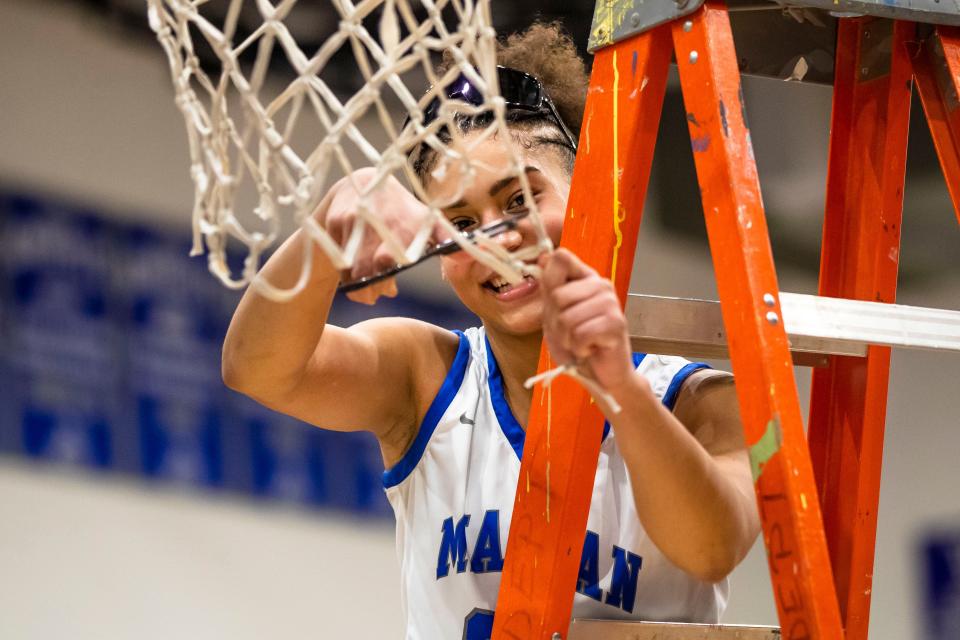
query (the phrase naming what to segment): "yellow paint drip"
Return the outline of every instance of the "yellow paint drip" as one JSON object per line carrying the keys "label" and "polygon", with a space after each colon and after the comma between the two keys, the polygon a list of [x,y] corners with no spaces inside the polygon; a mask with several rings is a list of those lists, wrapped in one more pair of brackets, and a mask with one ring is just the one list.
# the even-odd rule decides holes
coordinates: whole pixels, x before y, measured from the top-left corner
{"label": "yellow paint drip", "polygon": [[550,442],[552,422],[552,392],[553,384],[547,386],[547,448],[550,449]]}
{"label": "yellow paint drip", "polygon": [[617,65],[617,51],[614,49],[612,59],[614,77],[613,88],[613,190],[613,224],[616,241],[614,248],[610,273],[610,279],[615,282],[619,252],[623,242],[623,236],[620,224],[624,219],[620,212],[621,206],[619,195],[619,187],[621,172],[619,164],[618,125],[619,72]]}
{"label": "yellow paint drip", "polygon": [[546,521],[549,525],[550,519],[550,463],[551,462],[547,461],[546,466]]}
{"label": "yellow paint drip", "polygon": [[591,144],[590,130],[591,132],[590,124],[592,119],[593,107],[591,103],[590,110],[584,124],[585,134],[586,150],[586,154],[589,155],[591,147],[590,142]]}

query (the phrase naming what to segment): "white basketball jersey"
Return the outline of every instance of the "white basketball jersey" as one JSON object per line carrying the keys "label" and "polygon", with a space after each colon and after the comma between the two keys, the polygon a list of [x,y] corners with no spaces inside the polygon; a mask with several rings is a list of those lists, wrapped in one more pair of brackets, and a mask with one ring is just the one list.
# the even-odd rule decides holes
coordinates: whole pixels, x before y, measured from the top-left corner
{"label": "white basketball jersey", "polygon": [[[497,598],[525,434],[505,400],[502,377],[481,327],[460,334],[459,351],[408,452],[382,478],[397,520],[397,548],[402,579],[401,591],[408,639],[440,640],[447,639],[484,640],[489,638]],[[716,623],[726,603],[728,583],[708,584],[697,580],[670,563],[647,537],[636,513],[629,476],[617,446],[616,434],[605,424],[572,616],[577,617]],[[687,375],[707,365],[690,363],[682,358],[635,354],[638,371],[648,379],[655,394],[671,409]]]}

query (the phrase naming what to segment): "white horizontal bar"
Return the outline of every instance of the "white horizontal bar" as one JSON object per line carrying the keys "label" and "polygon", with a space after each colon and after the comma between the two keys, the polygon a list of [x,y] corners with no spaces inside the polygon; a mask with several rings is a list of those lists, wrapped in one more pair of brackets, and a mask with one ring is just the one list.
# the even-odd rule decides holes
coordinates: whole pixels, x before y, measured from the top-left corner
{"label": "white horizontal bar", "polygon": [[[865,356],[869,345],[960,351],[960,311],[906,306],[781,292],[779,296],[781,313],[795,363],[816,366],[826,364],[826,355]],[[629,294],[626,309],[632,345],[638,351],[683,355],[689,357],[728,358],[726,335],[718,302],[714,301]],[[776,310],[776,300],[756,311],[765,317]]]}
{"label": "white horizontal bar", "polygon": [[780,299],[785,326],[789,334],[868,344],[923,349],[960,351],[960,311],[910,306],[781,292]]}

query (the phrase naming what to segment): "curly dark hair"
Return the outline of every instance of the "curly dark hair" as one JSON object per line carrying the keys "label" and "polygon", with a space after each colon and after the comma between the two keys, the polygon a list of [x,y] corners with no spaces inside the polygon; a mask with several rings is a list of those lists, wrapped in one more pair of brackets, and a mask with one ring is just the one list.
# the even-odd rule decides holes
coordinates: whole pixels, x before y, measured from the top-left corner
{"label": "curly dark hair", "polygon": [[[522,71],[539,79],[564,122],[576,138],[579,137],[587,91],[588,79],[585,63],[580,56],[572,39],[559,22],[536,22],[527,29],[501,39],[497,44],[497,61],[500,65]],[[575,154],[569,147],[563,134],[548,116],[515,111],[508,114],[507,119],[510,126],[518,135],[518,142],[527,148],[547,146],[559,153],[568,173],[572,173]],[[413,169],[421,181],[436,163],[436,153],[425,145],[413,151]],[[489,113],[478,116],[456,118],[458,129],[464,132],[487,126],[490,122]],[[453,63],[452,56],[446,55],[438,66],[438,74],[444,74]],[[440,136],[445,142],[449,137],[449,133],[441,131]]]}
{"label": "curly dark hair", "polygon": [[555,104],[565,124],[578,136],[581,126],[588,85],[588,77],[584,62],[578,53],[575,44],[559,22],[541,23],[537,22],[522,32],[512,34],[498,43],[497,52],[498,64],[525,72],[538,78]]}

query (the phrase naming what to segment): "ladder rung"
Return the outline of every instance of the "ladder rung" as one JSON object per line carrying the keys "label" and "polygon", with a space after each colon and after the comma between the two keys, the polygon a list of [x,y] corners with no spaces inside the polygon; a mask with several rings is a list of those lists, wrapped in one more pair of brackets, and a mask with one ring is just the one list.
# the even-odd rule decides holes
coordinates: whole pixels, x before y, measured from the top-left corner
{"label": "ladder rung", "polygon": [[[797,365],[816,366],[826,365],[826,355],[866,356],[868,344],[923,349],[960,351],[960,311],[946,310],[781,292],[780,305],[794,360]],[[632,346],[637,351],[680,355],[699,358],[728,358],[727,343],[719,303],[715,301],[629,294],[626,309]]]}
{"label": "ladder rung", "polygon": [[597,620],[574,620],[571,625],[568,640],[781,640],[780,628],[765,626],[753,626],[640,622],[632,622]]}

